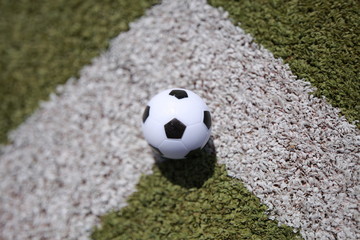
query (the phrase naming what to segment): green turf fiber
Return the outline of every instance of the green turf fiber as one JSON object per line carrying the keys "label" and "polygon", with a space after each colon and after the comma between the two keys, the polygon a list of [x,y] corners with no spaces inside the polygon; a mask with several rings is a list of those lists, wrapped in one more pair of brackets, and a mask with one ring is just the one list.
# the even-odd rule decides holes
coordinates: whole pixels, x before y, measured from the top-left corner
{"label": "green turf fiber", "polygon": [[[311,82],[318,89],[313,93],[317,96],[325,96],[332,105],[339,108],[349,121],[360,120],[360,2],[356,0],[339,1],[335,0],[306,0],[302,1],[296,0],[209,0],[208,2],[216,7],[223,7],[230,15],[234,22],[240,22],[240,26],[254,37],[256,41],[272,51],[275,57],[280,57],[288,63],[293,73],[299,77]],[[360,128],[360,121],[356,124]]]}
{"label": "green turf fiber", "polygon": [[292,228],[284,225],[278,226],[277,222],[269,219],[265,212],[268,208],[261,204],[258,198],[248,191],[239,180],[227,176],[224,165],[216,165],[214,156],[205,154],[197,158],[185,160],[171,160],[153,167],[154,174],[142,177],[137,187],[137,191],[128,200],[129,205],[119,211],[113,211],[102,217],[102,225],[94,230],[92,238],[96,240],[115,239],[124,239],[128,240],[137,239],[172,239],[204,239],[209,240],[234,239],[274,239],[278,240],[301,239],[300,235],[293,232]]}
{"label": "green turf fiber", "polygon": [[128,23],[143,15],[145,9],[158,2],[157,0],[106,0],[102,1],[90,0],[74,0],[70,1],[60,0],[47,1],[43,0],[19,0],[15,1],[7,0],[0,0],[0,139],[0,143],[5,143],[8,131],[18,125],[36,109],[40,100],[46,100],[57,85],[65,83],[67,79],[78,74],[78,72],[84,65],[89,64],[91,59],[97,56],[107,47],[109,39],[128,29]]}

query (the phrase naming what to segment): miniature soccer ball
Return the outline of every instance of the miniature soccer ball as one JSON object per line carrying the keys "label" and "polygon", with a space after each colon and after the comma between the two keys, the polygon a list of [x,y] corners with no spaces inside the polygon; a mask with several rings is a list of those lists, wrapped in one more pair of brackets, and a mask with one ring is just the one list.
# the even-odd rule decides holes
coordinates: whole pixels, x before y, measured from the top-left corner
{"label": "miniature soccer ball", "polygon": [[154,151],[165,158],[174,159],[182,159],[188,157],[192,152],[203,148],[208,141],[211,134],[211,118],[209,109],[201,98],[193,92],[188,90],[175,88],[163,91],[152,98],[147,105],[143,114],[142,125],[143,134],[145,138]]}

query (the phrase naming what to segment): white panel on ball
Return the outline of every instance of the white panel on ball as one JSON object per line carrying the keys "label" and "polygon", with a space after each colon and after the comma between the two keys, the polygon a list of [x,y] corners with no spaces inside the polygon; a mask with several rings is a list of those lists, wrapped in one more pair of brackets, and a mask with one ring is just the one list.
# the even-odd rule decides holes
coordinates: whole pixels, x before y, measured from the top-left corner
{"label": "white panel on ball", "polygon": [[200,110],[204,109],[203,102],[193,101],[195,99],[191,98],[187,98],[189,99],[181,99],[177,107],[176,114],[177,119],[184,123],[187,127],[188,126],[201,122],[203,118],[203,111]]}
{"label": "white panel on ball", "polygon": [[187,155],[189,151],[181,141],[182,140],[175,140],[167,139],[169,140],[165,140],[160,146],[159,149],[163,155],[164,157],[172,159],[183,159]]}
{"label": "white panel on ball", "polygon": [[182,138],[183,143],[188,149],[192,150],[196,149],[201,148],[205,145],[209,138],[210,137],[208,128],[207,128],[203,122],[193,125],[187,127]]}
{"label": "white panel on ball", "polygon": [[142,130],[143,128],[143,133],[145,138],[148,143],[155,147],[159,147],[164,140],[167,139],[164,129],[164,125],[159,123],[156,119],[149,117],[143,125]]}

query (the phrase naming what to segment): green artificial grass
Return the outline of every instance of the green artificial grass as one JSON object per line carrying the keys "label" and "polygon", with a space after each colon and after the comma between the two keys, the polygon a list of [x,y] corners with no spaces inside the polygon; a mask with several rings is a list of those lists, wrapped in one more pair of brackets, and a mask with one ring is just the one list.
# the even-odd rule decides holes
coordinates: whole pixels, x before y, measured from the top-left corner
{"label": "green artificial grass", "polygon": [[117,239],[125,239],[129,240],[136,239],[149,239],[153,240],[160,239],[204,239],[209,240],[234,239],[274,239],[279,240],[302,239],[298,233],[294,233],[292,228],[284,225],[279,226],[277,221],[269,219],[266,213],[267,207],[261,204],[259,199],[247,190],[239,180],[227,176],[225,165],[217,165],[215,156],[203,154],[192,159],[182,160],[170,160],[154,166],[152,175],[142,176],[136,191],[128,200],[129,205],[119,211],[113,211],[102,217],[102,224],[93,231],[92,238],[96,240]]}
{"label": "green artificial grass", "polygon": [[158,2],[157,0],[106,0],[102,1],[90,0],[74,0],[70,1],[60,0],[47,1],[43,0],[20,0],[16,1],[6,0],[0,0],[0,129],[0,143],[5,143],[8,131],[14,128],[19,124],[36,109],[40,100],[46,100],[50,93],[54,91],[56,86],[65,83],[71,76],[77,76],[79,70],[106,49],[109,40],[128,28],[128,24],[143,15],[145,9]]}
{"label": "green artificial grass", "polygon": [[[350,122],[360,120],[360,16],[360,2],[356,0],[339,1],[335,0],[269,0],[208,0],[210,4],[216,7],[221,7],[228,11],[234,22],[239,24],[242,28],[253,36],[256,42],[271,50],[275,57],[280,57],[288,64],[295,75],[312,83],[318,89],[313,93],[317,96],[325,96],[332,105],[339,108]],[[355,124],[360,128],[360,121]]]}
{"label": "green artificial grass", "polygon": [[[128,29],[128,23],[143,14],[143,10],[158,2],[154,0],[83,1],[77,0],[32,1],[28,0],[12,1],[0,0],[0,142],[5,142],[7,132],[19,124],[37,108],[39,100],[46,100],[57,85],[63,83],[72,76],[76,76],[80,69],[107,47],[109,39]],[[302,239],[290,228],[268,219],[266,206],[262,205],[257,197],[250,193],[239,180],[227,176],[224,166],[215,164],[215,156],[204,156],[188,161],[170,161],[154,166],[154,174],[142,177],[137,187],[137,192],[130,197],[128,206],[119,211],[114,211],[102,217],[101,227],[94,229],[92,239]],[[296,75],[309,81],[318,88],[316,95],[324,95],[335,106],[341,108],[343,114],[351,121],[360,119],[359,94],[359,42],[359,3],[355,1],[313,1],[245,0],[241,1],[209,0],[211,4],[225,8],[235,22],[241,22],[241,27],[254,36],[256,41],[271,50],[275,56],[283,58]]]}

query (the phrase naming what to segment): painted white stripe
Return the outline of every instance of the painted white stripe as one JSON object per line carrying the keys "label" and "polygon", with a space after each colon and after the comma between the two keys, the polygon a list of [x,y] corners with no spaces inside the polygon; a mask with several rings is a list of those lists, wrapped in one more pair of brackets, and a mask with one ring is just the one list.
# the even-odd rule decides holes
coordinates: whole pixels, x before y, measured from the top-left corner
{"label": "painted white stripe", "polygon": [[338,115],[338,111],[323,101],[309,95],[310,88],[308,84],[294,77],[287,66],[273,57],[271,53],[254,43],[252,38],[229,21],[226,13],[213,8],[201,1],[167,1],[148,12],[146,16],[131,25],[131,30],[113,40],[110,49],[82,71],[80,79],[59,87],[59,94],[55,95],[11,135],[12,145],[1,148],[0,171],[0,223],[2,238],[9,239],[87,239],[91,227],[97,223],[98,216],[113,208],[123,207],[142,173],[150,174],[153,159],[140,131],[141,115],[148,99],[160,90],[172,87],[188,88],[200,94],[212,110],[214,135],[219,161],[227,165],[230,175],[243,180],[248,188],[273,210],[270,215],[291,226],[302,227],[301,234],[308,239],[359,239],[359,179],[359,159],[360,139],[358,130]]}

